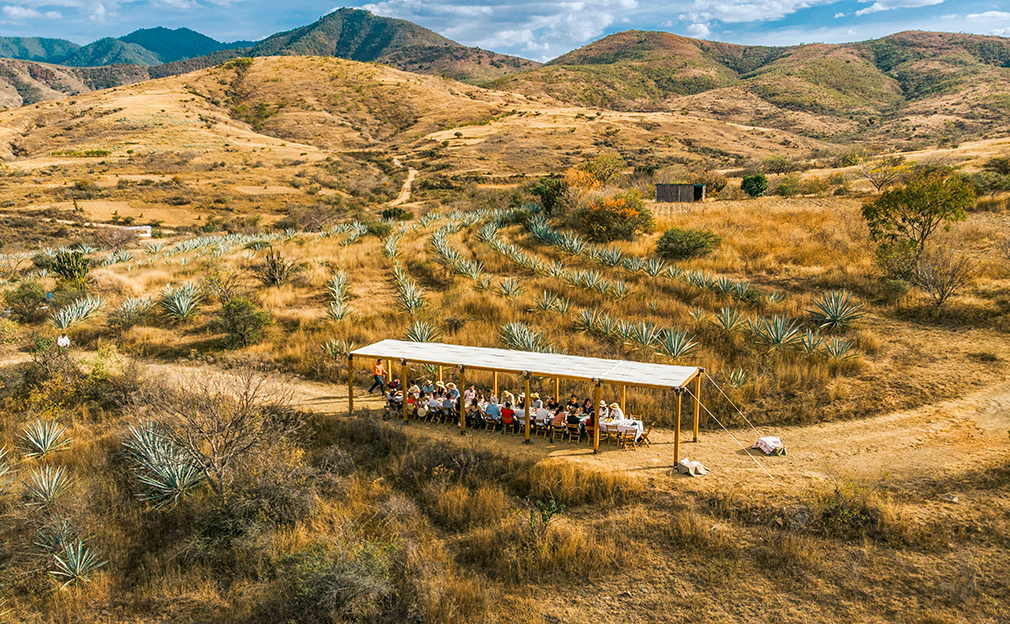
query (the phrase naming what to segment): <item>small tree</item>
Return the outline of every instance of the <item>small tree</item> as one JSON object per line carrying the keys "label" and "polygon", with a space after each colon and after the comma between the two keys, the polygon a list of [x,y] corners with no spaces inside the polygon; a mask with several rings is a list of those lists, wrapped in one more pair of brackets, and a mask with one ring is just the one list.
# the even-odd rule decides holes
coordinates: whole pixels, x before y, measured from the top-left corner
{"label": "small tree", "polygon": [[568,185],[563,178],[544,177],[539,180],[539,182],[530,188],[530,193],[539,198],[542,208],[546,214],[553,214],[563,196],[568,189]]}
{"label": "small tree", "polygon": [[904,188],[886,192],[874,201],[863,204],[862,213],[869,226],[871,237],[882,245],[909,244],[916,261],[920,258],[928,238],[940,227],[966,218],[966,210],[975,203],[975,191],[961,176],[934,172],[915,178]]}
{"label": "small tree", "polygon": [[922,256],[915,272],[915,283],[931,297],[935,306],[939,308],[951,297],[957,294],[973,282],[976,268],[974,262],[964,254],[959,253],[948,247],[942,247]]}
{"label": "small tree", "polygon": [[766,176],[762,174],[756,174],[758,175],[746,176],[742,179],[741,188],[749,197],[760,197],[764,195],[768,188],[768,181]]}
{"label": "small tree", "polygon": [[262,310],[257,309],[255,305],[246,299],[238,298],[233,298],[225,304],[212,324],[214,329],[227,333],[226,344],[230,347],[241,347],[260,342],[263,338],[263,329],[271,323],[270,315]]}
{"label": "small tree", "polygon": [[606,184],[626,167],[626,163],[618,153],[606,153],[600,155],[593,159],[586,162],[578,168],[581,170],[590,173],[602,184]]}
{"label": "small tree", "polygon": [[170,381],[147,381],[133,397],[132,412],[141,418],[154,420],[162,425],[167,436],[194,461],[206,477],[208,484],[223,504],[227,504],[236,468],[245,462],[252,462],[260,452],[296,433],[304,420],[290,408],[290,395],[268,377],[248,367],[226,375],[192,374]]}
{"label": "small tree", "polygon": [[60,276],[67,285],[74,290],[84,290],[87,276],[90,270],[90,262],[82,251],[64,251],[58,252],[50,264],[51,270]]}
{"label": "small tree", "polygon": [[653,231],[654,226],[652,214],[644,205],[639,194],[635,189],[609,196],[603,195],[591,198],[583,203],[572,215],[573,225],[585,233],[588,238],[595,242],[608,242],[619,239],[631,240],[640,233]]}
{"label": "small tree", "polygon": [[910,168],[899,155],[861,164],[857,169],[859,177],[870,182],[878,192],[898,181],[909,172]]}
{"label": "small tree", "polygon": [[21,322],[30,323],[41,322],[47,315],[47,310],[39,309],[47,294],[37,281],[28,281],[20,284],[12,291],[6,294],[5,299],[13,314]]}
{"label": "small tree", "polygon": [[710,230],[686,229],[672,228],[665,231],[657,243],[657,252],[660,256],[676,260],[680,260],[702,255],[709,253],[721,244],[721,238]]}

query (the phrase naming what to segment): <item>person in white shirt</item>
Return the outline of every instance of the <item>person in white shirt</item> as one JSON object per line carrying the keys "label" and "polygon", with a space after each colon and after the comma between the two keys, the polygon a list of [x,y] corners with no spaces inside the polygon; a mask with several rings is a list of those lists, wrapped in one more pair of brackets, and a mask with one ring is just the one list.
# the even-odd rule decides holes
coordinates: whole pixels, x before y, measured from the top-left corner
{"label": "person in white shirt", "polygon": [[609,420],[609,411],[605,402],[605,401],[601,400],[598,408],[600,421]]}
{"label": "person in white shirt", "polygon": [[625,416],[619,405],[616,402],[609,405],[609,415],[610,419],[615,420],[624,420]]}
{"label": "person in white shirt", "polygon": [[476,397],[476,390],[473,384],[464,391],[464,404],[468,406],[471,405]]}
{"label": "person in white shirt", "polygon": [[57,346],[63,349],[69,348],[70,344],[70,340],[66,333],[62,333],[57,339]]}
{"label": "person in white shirt", "polygon": [[532,393],[531,396],[532,401],[531,402],[531,406],[533,410],[539,409],[543,407],[543,403],[538,393]]}

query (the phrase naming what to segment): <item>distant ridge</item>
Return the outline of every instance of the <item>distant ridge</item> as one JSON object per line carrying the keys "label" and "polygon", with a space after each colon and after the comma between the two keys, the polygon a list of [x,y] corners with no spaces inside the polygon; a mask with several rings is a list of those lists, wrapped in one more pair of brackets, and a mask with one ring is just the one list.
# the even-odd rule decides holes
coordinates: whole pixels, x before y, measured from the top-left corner
{"label": "distant ridge", "polygon": [[170,29],[162,27],[138,30],[118,39],[125,43],[138,45],[155,54],[161,63],[166,63],[203,56],[229,48],[248,47],[249,42],[237,42],[244,45],[230,45],[215,40],[207,36],[187,28]]}

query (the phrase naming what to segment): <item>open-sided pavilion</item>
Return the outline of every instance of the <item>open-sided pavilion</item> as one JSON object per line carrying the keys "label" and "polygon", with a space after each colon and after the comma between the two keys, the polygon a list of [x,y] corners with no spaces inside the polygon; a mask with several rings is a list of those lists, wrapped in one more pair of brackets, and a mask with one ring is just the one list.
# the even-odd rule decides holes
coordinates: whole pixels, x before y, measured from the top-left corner
{"label": "open-sided pavilion", "polygon": [[[535,377],[553,379],[555,398],[559,399],[559,379],[582,381],[592,384],[594,391],[593,447],[595,452],[599,450],[600,430],[599,406],[603,384],[620,387],[622,412],[625,408],[627,387],[667,390],[674,392],[674,462],[680,461],[680,436],[683,395],[692,383],[693,433],[694,442],[698,440],[701,387],[704,368],[668,365],[545,353],[518,351],[437,343],[426,343],[389,339],[352,351],[348,356],[348,391],[349,413],[354,411],[354,359],[369,358],[386,361],[387,376],[392,379],[392,362],[398,362],[402,368],[401,378],[404,391],[408,382],[408,365],[413,364],[438,366],[440,380],[443,367],[452,367],[458,371],[460,392],[466,387],[466,374],[471,371],[486,371],[492,373],[494,395],[498,396],[498,373],[518,374],[524,379],[525,397],[531,397],[530,380]],[[525,422],[525,439],[530,441],[532,419],[527,415]],[[465,434],[466,419],[461,417],[462,430]]]}

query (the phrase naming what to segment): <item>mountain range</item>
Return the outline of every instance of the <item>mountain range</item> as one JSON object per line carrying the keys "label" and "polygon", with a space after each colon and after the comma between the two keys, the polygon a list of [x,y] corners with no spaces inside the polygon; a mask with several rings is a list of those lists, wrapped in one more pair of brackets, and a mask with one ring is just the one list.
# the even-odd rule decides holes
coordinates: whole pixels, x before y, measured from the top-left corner
{"label": "mountain range", "polygon": [[680,111],[737,123],[784,128],[812,137],[836,140],[885,136],[913,143],[946,134],[952,139],[980,135],[1003,123],[1010,109],[1010,38],[930,32],[906,32],[852,44],[814,44],[775,47],[737,45],[689,38],[662,32],[627,31],[608,36],[544,64],[462,45],[409,21],[380,17],[359,9],[339,9],[311,24],[257,41],[220,42],[188,29],[151,28],[81,46],[65,40],[37,38],[0,38],[0,77],[0,105],[8,107],[198,70],[241,56],[318,56],[384,64],[406,72],[439,76],[557,104],[625,111]]}

